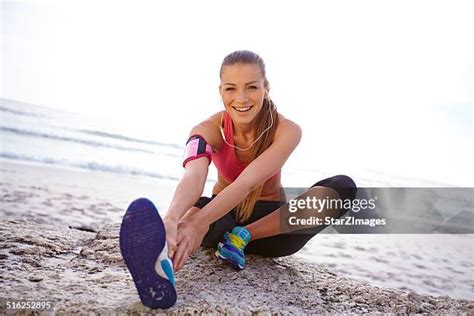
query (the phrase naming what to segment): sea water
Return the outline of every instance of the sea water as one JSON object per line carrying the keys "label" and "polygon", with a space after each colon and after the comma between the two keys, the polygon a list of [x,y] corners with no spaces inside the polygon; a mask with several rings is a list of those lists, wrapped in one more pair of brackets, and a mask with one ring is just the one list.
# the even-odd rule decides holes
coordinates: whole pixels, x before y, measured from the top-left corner
{"label": "sea water", "polygon": [[[149,133],[142,133],[148,128],[122,121],[90,115],[81,114],[0,98],[0,157],[21,161],[36,162],[55,166],[72,167],[123,174],[127,174],[178,181],[183,170],[181,166],[186,138],[179,143],[169,135],[174,133],[168,127],[152,126]],[[299,146],[294,157],[290,157],[282,172],[283,186],[307,187],[324,178],[341,173],[349,174],[359,186],[439,186],[447,184],[418,178],[414,175],[410,177],[396,175],[396,171],[359,167],[349,163],[320,166],[313,162],[317,159],[317,154],[312,146]],[[213,182],[216,178],[216,169],[211,165],[208,181]]]}

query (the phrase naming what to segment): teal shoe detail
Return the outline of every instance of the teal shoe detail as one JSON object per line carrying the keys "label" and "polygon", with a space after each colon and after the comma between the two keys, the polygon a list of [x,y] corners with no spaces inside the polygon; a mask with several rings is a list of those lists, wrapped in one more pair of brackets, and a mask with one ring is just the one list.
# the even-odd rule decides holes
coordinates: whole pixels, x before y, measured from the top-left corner
{"label": "teal shoe detail", "polygon": [[233,228],[232,232],[226,232],[224,235],[223,242],[220,242],[217,247],[216,256],[232,266],[237,269],[242,270],[245,265],[244,249],[251,239],[251,235],[249,231],[243,227],[237,226]]}

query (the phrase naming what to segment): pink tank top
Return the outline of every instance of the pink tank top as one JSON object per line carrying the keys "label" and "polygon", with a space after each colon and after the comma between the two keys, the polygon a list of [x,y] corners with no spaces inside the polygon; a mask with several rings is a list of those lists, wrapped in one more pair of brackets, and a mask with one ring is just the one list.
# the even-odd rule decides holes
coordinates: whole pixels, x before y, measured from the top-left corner
{"label": "pink tank top", "polygon": [[[231,147],[223,141],[219,152],[214,152],[212,155],[212,159],[220,175],[224,177],[227,181],[232,182],[236,179],[245,168],[249,164],[242,163],[238,158],[235,153],[235,149]],[[234,145],[233,132],[233,128],[232,121],[227,111],[224,115],[224,128],[223,126],[224,134],[226,139],[229,144]],[[269,180],[276,176],[280,173],[279,169]]]}

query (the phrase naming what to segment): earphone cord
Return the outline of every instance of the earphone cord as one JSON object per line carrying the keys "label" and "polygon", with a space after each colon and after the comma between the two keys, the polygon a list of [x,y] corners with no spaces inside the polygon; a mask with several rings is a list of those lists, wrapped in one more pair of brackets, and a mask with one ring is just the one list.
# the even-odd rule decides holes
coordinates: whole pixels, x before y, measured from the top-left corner
{"label": "earphone cord", "polygon": [[262,132],[259,137],[252,142],[247,148],[244,148],[244,149],[237,146],[231,144],[226,140],[222,125],[223,119],[224,114],[222,114],[221,119],[220,129],[222,137],[225,143],[229,146],[233,148],[235,148],[242,151],[246,151],[252,148],[252,147],[264,134],[266,132],[273,126],[273,117],[272,112],[271,105],[269,106],[270,110],[270,114],[271,122],[269,126],[263,131]]}

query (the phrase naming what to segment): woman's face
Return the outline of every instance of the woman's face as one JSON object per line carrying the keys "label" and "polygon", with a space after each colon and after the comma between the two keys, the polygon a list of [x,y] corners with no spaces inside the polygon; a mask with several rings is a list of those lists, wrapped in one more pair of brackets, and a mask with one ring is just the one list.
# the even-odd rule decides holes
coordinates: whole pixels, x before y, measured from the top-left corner
{"label": "woman's face", "polygon": [[234,123],[247,124],[252,122],[259,112],[262,106],[266,91],[264,85],[264,78],[258,65],[252,64],[239,64],[224,66],[221,77],[220,93],[226,110],[230,115]]}

